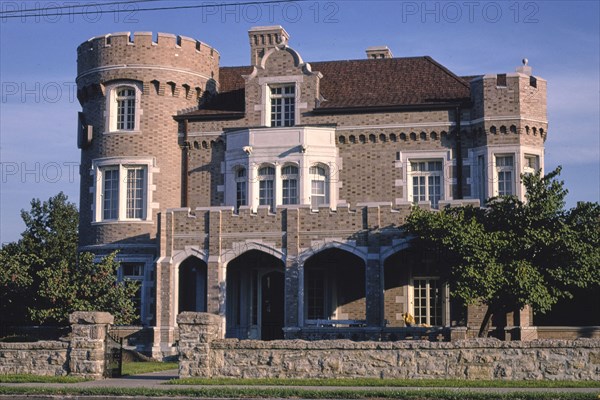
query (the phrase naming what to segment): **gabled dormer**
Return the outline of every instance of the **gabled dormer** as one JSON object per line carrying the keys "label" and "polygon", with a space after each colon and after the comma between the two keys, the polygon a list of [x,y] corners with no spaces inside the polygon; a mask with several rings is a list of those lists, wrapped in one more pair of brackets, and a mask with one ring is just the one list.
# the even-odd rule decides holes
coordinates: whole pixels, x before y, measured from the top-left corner
{"label": "gabled dormer", "polygon": [[288,46],[289,34],[280,26],[253,27],[249,32],[251,52],[252,72],[244,76],[245,82],[245,100],[247,117],[251,125],[270,127],[288,127],[302,124],[302,114],[312,110],[316,105],[319,98],[319,81],[321,77],[321,73],[312,71],[310,64],[304,62],[299,53]]}

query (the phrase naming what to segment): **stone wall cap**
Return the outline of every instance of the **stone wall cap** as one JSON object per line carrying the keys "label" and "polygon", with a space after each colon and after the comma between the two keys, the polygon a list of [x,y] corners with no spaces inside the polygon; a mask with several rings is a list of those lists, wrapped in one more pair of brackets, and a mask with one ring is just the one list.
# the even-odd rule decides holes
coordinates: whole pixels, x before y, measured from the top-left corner
{"label": "stone wall cap", "polygon": [[180,324],[206,325],[219,324],[221,323],[221,319],[219,315],[209,313],[195,312],[186,312],[188,311],[180,313],[177,317],[177,323]]}
{"label": "stone wall cap", "polygon": [[69,314],[69,320],[70,324],[114,324],[114,317],[110,313],[106,312],[84,311],[77,311]]}

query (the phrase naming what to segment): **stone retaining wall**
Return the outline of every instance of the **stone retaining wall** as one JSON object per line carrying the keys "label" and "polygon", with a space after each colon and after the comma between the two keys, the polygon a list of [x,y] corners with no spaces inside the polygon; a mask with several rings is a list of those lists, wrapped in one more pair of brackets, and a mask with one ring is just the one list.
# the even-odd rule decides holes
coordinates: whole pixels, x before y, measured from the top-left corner
{"label": "stone retaining wall", "polygon": [[0,374],[29,374],[49,376],[58,376],[67,375],[68,371],[68,351],[69,343],[60,341],[40,341],[29,343],[0,343]]}
{"label": "stone retaining wall", "polygon": [[113,316],[105,312],[81,312],[73,312],[69,317],[71,332],[64,341],[42,341],[27,343],[0,343],[0,374],[27,374],[49,376],[69,375],[92,379],[101,379],[105,372],[105,340],[109,327],[114,321]]}
{"label": "stone retaining wall", "polygon": [[600,380],[600,341],[587,339],[520,342],[505,342],[494,339],[478,339],[439,343],[426,341],[406,342],[354,342],[347,340],[334,340],[309,342],[300,340],[267,342],[229,339],[211,341],[209,354],[211,377],[265,378],[345,378],[358,377],[415,379],[430,378],[534,380]]}
{"label": "stone retaining wall", "polygon": [[219,339],[220,318],[213,314],[185,312],[178,316],[180,335],[179,349],[180,355],[179,376],[255,378],[277,377],[282,378],[335,378],[352,377],[489,379],[524,380],[600,380],[600,339],[515,341],[507,342],[494,339],[482,339],[460,340],[453,342],[432,342],[423,340],[387,342],[355,342],[348,340],[323,340],[317,341],[287,340],[270,342],[232,339]]}

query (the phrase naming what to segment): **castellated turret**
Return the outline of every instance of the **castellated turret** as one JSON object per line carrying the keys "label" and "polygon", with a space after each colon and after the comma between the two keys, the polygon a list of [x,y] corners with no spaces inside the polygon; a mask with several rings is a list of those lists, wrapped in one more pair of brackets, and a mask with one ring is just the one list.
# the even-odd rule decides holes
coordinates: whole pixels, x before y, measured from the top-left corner
{"label": "castellated turret", "polygon": [[79,144],[82,150],[81,162],[80,243],[83,249],[96,245],[114,244],[115,249],[136,243],[136,252],[152,251],[159,227],[157,214],[161,209],[181,207],[181,191],[182,151],[180,133],[182,129],[173,118],[178,112],[196,108],[203,99],[218,90],[219,72],[219,54],[214,48],[194,39],[162,33],[137,32],[133,34],[126,32],[95,37],[81,44],[77,50],[78,74],[77,78],[78,98],[83,109],[79,121]]}

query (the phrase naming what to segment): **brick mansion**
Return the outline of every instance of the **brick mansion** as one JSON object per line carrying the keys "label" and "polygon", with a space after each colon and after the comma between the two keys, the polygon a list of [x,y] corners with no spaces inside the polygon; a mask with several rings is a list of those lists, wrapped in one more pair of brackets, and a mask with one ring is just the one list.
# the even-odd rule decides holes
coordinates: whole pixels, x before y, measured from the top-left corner
{"label": "brick mansion", "polygon": [[[450,289],[433,256],[414,250],[402,227],[413,206],[436,209],[450,205],[483,203],[488,197],[511,194],[525,198],[519,174],[543,168],[547,133],[546,80],[535,76],[526,61],[513,72],[459,77],[430,57],[394,58],[387,46],[369,47],[363,60],[308,62],[291,46],[288,33],[280,25],[249,29],[249,66],[221,67],[217,49],[189,37],[144,32],[110,34],[89,39],[77,48],[77,85],[80,104],[78,143],[81,151],[80,250],[103,255],[118,250],[119,277],[138,280],[139,324],[152,328],[152,354],[171,354],[178,335],[176,316],[183,311],[202,311],[220,315],[225,337],[244,339],[371,337],[404,326],[402,313],[411,313],[419,324],[444,327],[478,327],[483,313],[479,307],[465,307],[450,296]],[[514,313],[512,325],[530,326],[529,310]]]}

